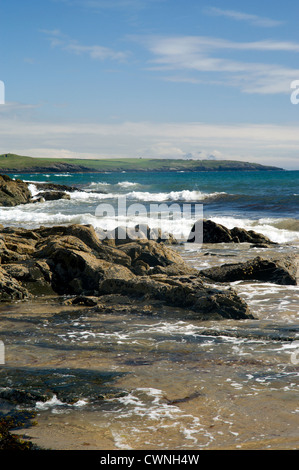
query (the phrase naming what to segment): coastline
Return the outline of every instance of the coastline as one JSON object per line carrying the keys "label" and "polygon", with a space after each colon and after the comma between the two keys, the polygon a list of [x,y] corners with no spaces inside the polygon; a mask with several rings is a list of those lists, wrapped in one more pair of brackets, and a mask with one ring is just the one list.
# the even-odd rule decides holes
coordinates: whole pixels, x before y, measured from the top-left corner
{"label": "coastline", "polygon": [[[296,410],[295,389],[297,365],[290,360],[299,331],[296,321],[298,302],[298,243],[273,243],[265,236],[239,229],[234,230],[212,223],[202,246],[193,243],[177,244],[171,237],[157,241],[125,239],[122,243],[112,240],[100,241],[91,225],[67,225],[32,228],[1,226],[2,257],[1,262],[2,301],[0,305],[6,357],[6,364],[0,370],[2,408],[8,417],[17,407],[35,413],[36,426],[11,431],[24,440],[45,449],[76,450],[109,449],[113,450],[159,448],[160,444],[171,449],[267,449],[294,448]],[[288,394],[288,407],[281,409],[281,402]],[[228,263],[231,278],[215,279],[215,275],[227,276]],[[270,392],[273,408],[267,406]],[[278,437],[271,435],[272,428],[277,429]],[[51,190],[62,189],[52,185]]]}
{"label": "coastline", "polygon": [[11,154],[2,154],[0,157],[0,173],[42,173],[47,172],[51,173],[60,172],[89,173],[120,172],[125,171],[132,172],[176,172],[180,171],[197,172],[205,171],[209,172],[218,171],[286,171],[282,168],[247,162],[224,160],[199,160],[177,159],[160,159],[138,158],[104,159],[92,160],[88,159],[36,158]]}
{"label": "coastline", "polygon": [[[159,449],[159,440],[163,441],[164,449],[253,450],[280,450],[296,448],[296,419],[294,398],[297,366],[290,362],[292,343],[296,341],[296,329],[283,318],[271,327],[269,312],[260,313],[255,319],[210,321],[188,320],[179,309],[169,310],[168,317],[152,302],[138,300],[121,302],[119,297],[113,302],[111,296],[98,299],[96,305],[88,305],[85,298],[74,296],[40,296],[35,299],[9,304],[9,314],[2,303],[0,307],[7,334],[7,371],[17,369],[23,378],[14,381],[27,393],[27,402],[20,398],[17,407],[36,411],[35,426],[12,431],[20,438],[45,450],[134,450]],[[290,286],[283,286],[275,293],[277,286],[261,285],[242,283],[235,286],[240,294],[249,301],[252,309],[267,298],[282,299],[284,292],[290,296]],[[93,388],[90,375],[90,389],[82,388],[75,376],[95,373],[100,377],[103,372],[115,374],[112,382],[106,380],[104,393]],[[202,260],[209,260],[215,266],[221,264],[228,249],[226,245],[210,244],[200,254]],[[33,390],[38,391],[36,379],[41,372],[46,379],[47,388],[54,387],[54,395],[29,397]],[[252,256],[246,245],[238,244],[230,247],[231,261],[238,252],[241,259]],[[188,252],[182,247],[174,247],[191,267],[197,263],[191,248]],[[23,324],[23,333],[11,336],[16,324]],[[63,379],[73,375],[74,379],[67,387],[62,387]],[[280,407],[284,394],[290,395],[287,406]],[[180,438],[179,428],[186,429],[186,439]],[[30,378],[31,385],[24,389],[26,375]],[[264,255],[265,249],[256,249],[255,255]],[[156,432],[148,432],[148,426],[155,427]],[[296,304],[294,300],[292,313],[296,314]],[[214,352],[207,350],[209,344],[213,345]],[[285,390],[280,388],[283,380]],[[269,393],[272,398],[269,406]]]}

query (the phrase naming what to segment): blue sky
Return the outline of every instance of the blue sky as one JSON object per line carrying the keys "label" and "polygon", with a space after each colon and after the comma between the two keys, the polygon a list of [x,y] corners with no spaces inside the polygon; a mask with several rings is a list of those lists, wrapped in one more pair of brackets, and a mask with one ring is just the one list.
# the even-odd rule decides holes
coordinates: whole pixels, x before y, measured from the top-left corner
{"label": "blue sky", "polygon": [[28,0],[1,0],[0,4],[1,38],[0,80],[5,83],[5,104],[0,105],[0,153],[10,152],[34,156],[97,158],[132,157],[171,158],[212,158],[241,160],[281,166],[290,169],[299,169],[299,106],[291,103],[291,82],[299,79],[299,35],[298,30],[299,4],[293,0],[211,1],[191,0]]}

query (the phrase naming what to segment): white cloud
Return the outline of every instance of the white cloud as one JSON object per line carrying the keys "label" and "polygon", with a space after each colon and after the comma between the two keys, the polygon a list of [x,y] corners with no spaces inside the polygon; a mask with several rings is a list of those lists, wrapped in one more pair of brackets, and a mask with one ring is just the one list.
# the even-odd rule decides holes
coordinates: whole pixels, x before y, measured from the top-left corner
{"label": "white cloud", "polygon": [[206,10],[207,13],[218,16],[222,16],[238,21],[244,21],[255,26],[263,27],[267,28],[272,27],[276,27],[282,25],[284,22],[267,18],[252,14],[250,14],[233,10],[225,10],[215,7],[211,7]]}
{"label": "white cloud", "polygon": [[40,32],[44,33],[49,41],[52,47],[59,47],[65,51],[79,55],[84,54],[88,55],[91,58],[97,60],[112,60],[120,62],[126,60],[130,53],[126,51],[117,51],[111,48],[100,45],[92,45],[88,46],[80,44],[77,41],[70,38],[58,30],[40,30]]}
{"label": "white cloud", "polygon": [[2,118],[5,119],[24,119],[27,115],[27,118],[32,115],[35,110],[43,106],[42,104],[29,104],[17,102],[7,102],[6,100],[5,104],[1,105],[0,108],[0,123]]}
{"label": "white cloud", "polygon": [[79,54],[87,54],[93,59],[104,60],[109,59],[111,60],[122,61],[126,59],[129,53],[115,51],[109,48],[101,46],[96,45],[92,46],[84,46],[79,44],[75,42],[71,42],[64,47],[65,50]]}
{"label": "white cloud", "polygon": [[[231,51],[238,51],[247,52],[265,53],[270,52],[299,52],[299,43],[269,40],[252,42],[238,42],[223,40],[219,38],[196,36],[177,36],[171,37],[152,36],[140,39],[154,57],[150,62],[150,71],[175,71],[176,75],[167,78],[169,80],[186,81],[197,83],[208,82],[237,87],[246,93],[274,94],[283,93],[290,93],[290,82],[299,78],[299,69],[288,67],[284,65],[267,63],[263,62],[239,60],[231,58]],[[223,56],[226,50],[230,53],[229,59]],[[187,72],[188,76],[183,77],[182,72]],[[179,77],[176,73],[181,72]]]}

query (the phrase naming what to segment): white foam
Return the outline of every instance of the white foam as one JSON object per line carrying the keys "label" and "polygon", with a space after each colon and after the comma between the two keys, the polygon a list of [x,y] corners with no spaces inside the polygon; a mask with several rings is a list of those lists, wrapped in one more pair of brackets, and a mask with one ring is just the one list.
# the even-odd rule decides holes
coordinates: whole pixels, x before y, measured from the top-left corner
{"label": "white foam", "polygon": [[42,402],[40,401],[36,402],[36,409],[41,410],[47,410],[51,408],[64,405],[64,403],[59,400],[56,395],[53,395],[53,397],[47,401],[46,402]]}
{"label": "white foam", "polygon": [[139,184],[135,182],[123,181],[125,182],[118,182],[117,185],[124,188],[129,188],[134,186],[138,186]]}
{"label": "white foam", "polygon": [[[83,224],[90,224],[98,226],[99,222],[99,219],[90,213],[80,214],[64,214],[61,212],[46,212],[45,210],[48,203],[37,204],[29,204],[22,209],[20,206],[11,208],[0,208],[0,223],[6,226],[18,226],[31,229],[36,228],[42,225],[48,226],[55,225]],[[37,208],[34,206],[39,206],[37,211]],[[41,208],[44,209],[42,212]]]}
{"label": "white foam", "polygon": [[32,197],[36,196],[39,192],[39,191],[34,183],[30,183],[28,186],[28,188],[31,193]]}
{"label": "white foam", "polygon": [[73,175],[74,174],[66,173],[58,173],[53,176],[58,177],[72,177]]}
{"label": "white foam", "polygon": [[187,190],[183,190],[181,191],[176,191],[155,193],[136,191],[129,192],[127,195],[128,198],[142,201],[147,202],[153,201],[154,202],[178,201],[193,202],[198,201],[202,201],[208,198],[213,197],[220,194],[226,194],[224,193],[204,193],[200,191],[194,190],[193,191]]}
{"label": "white foam", "polygon": [[85,191],[91,191],[102,190],[110,186],[110,183],[104,182],[91,182],[85,189]]}
{"label": "white foam", "polygon": [[68,406],[69,407],[74,407],[79,408],[87,405],[88,401],[84,399],[81,399],[76,402],[72,404],[69,404],[65,403],[58,399],[56,395],[54,394],[52,398],[51,398],[45,402],[39,401],[36,402],[35,406],[37,410],[43,411],[51,409],[54,413],[56,408]]}
{"label": "white foam", "polygon": [[104,193],[93,191],[75,191],[73,192],[67,192],[70,196],[72,200],[89,201],[91,202],[96,200],[113,199],[117,199],[117,198],[122,196],[121,194],[111,193]]}

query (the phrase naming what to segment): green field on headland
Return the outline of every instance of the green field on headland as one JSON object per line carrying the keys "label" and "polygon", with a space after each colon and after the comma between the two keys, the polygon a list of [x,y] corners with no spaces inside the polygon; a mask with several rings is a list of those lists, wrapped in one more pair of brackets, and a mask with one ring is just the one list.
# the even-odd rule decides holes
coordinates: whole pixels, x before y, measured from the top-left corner
{"label": "green field on headland", "polygon": [[262,165],[254,163],[225,160],[197,160],[175,159],[147,159],[143,158],[103,159],[36,158],[25,156],[21,156],[9,153],[0,155],[0,172],[4,173],[23,172],[21,173],[36,172],[55,172],[64,171],[75,172],[138,171],[221,171],[240,170],[255,171],[260,170],[264,171],[271,170],[282,170],[282,168]]}

